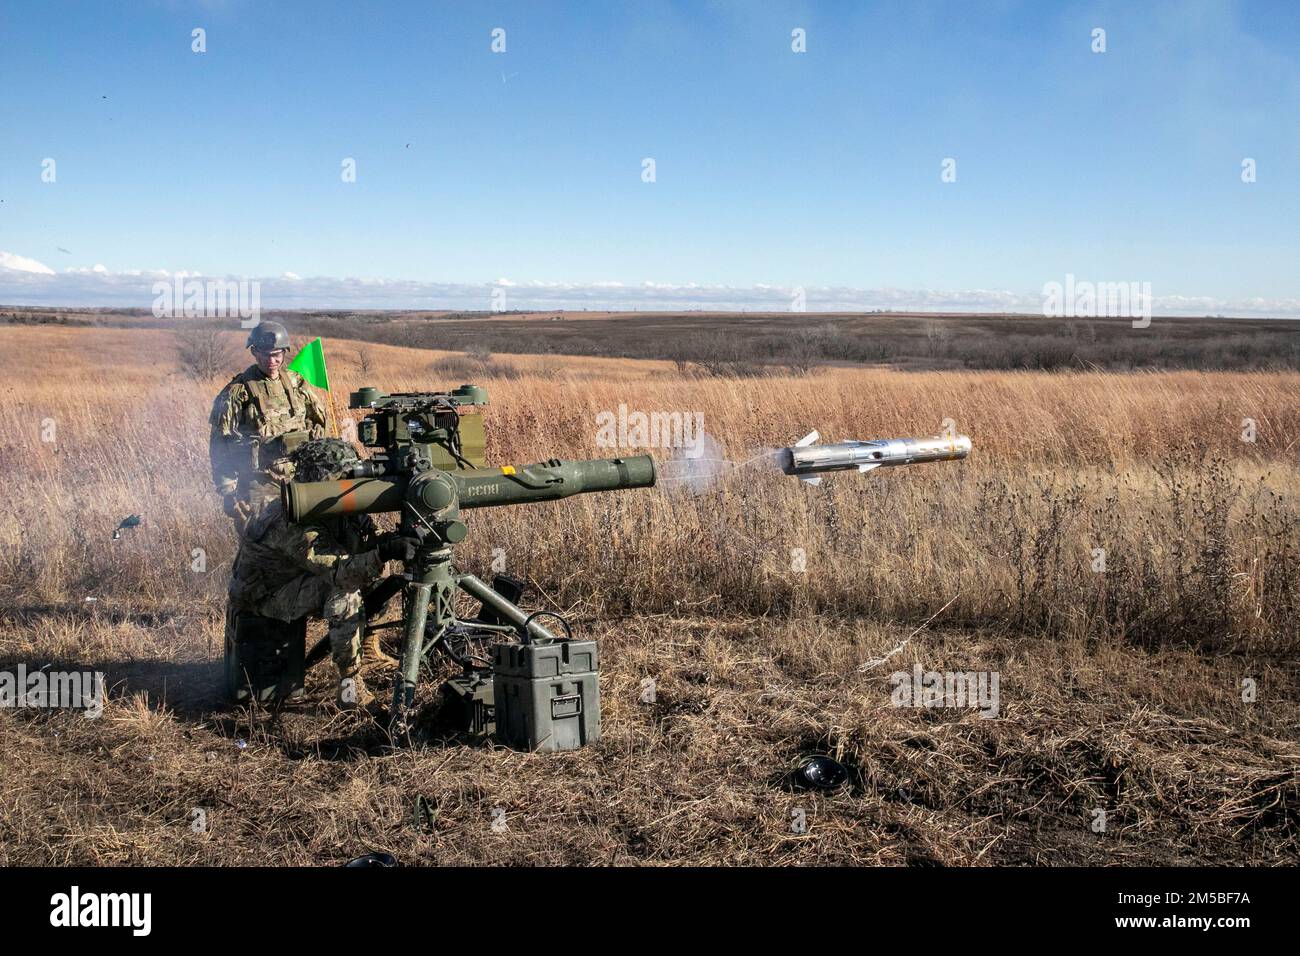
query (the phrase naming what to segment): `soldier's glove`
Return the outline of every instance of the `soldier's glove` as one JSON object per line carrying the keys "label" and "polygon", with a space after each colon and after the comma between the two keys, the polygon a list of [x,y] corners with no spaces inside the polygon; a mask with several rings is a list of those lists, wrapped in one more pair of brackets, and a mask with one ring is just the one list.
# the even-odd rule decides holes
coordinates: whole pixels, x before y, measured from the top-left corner
{"label": "soldier's glove", "polygon": [[418,542],[413,538],[393,535],[380,541],[377,550],[381,558],[386,561],[391,560],[409,561],[414,559]]}

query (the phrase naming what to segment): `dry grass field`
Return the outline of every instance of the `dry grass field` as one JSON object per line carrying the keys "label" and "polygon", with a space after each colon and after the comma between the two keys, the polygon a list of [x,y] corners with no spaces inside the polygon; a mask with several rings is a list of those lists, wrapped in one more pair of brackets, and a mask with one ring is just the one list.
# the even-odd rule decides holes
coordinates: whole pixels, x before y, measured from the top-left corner
{"label": "dry grass field", "polygon": [[[826,366],[854,367],[877,365],[906,370],[1112,370],[1300,370],[1300,319],[1157,317],[1140,329],[1129,318],[1046,318],[1042,315],[889,312],[796,314],[788,312],[473,312],[293,310],[264,312],[262,317],[283,322],[294,334],[432,349],[563,356],[614,356],[672,362],[676,368],[731,377],[803,372]],[[155,318],[148,310],[0,309],[0,324],[42,324],[143,329],[176,327],[175,320]],[[222,328],[221,320],[186,319],[179,325],[185,330]]]}
{"label": "dry grass field", "polygon": [[[312,672],[309,701],[274,714],[227,707],[221,700],[221,611],[235,536],[207,482],[206,414],[223,379],[199,382],[181,372],[174,337],[165,330],[16,326],[0,328],[0,470],[7,490],[0,527],[0,665],[103,670],[111,696],[102,718],[24,710],[0,710],[0,864],[335,864],[377,848],[408,864],[777,864],[1300,863],[1300,373],[1292,371],[918,371],[841,367],[749,378],[696,374],[669,361],[544,354],[475,357],[366,342],[326,340],[336,395],[366,383],[392,390],[455,386],[469,373],[490,390],[488,461],[497,464],[610,455],[596,444],[596,414],[619,408],[701,413],[711,442],[706,462],[690,466],[666,450],[658,487],[471,514],[459,564],[484,575],[495,553],[534,586],[531,603],[564,610],[580,631],[601,641],[604,740],[579,752],[545,757],[449,740],[394,753],[366,720],[334,709],[327,665]],[[781,476],[765,453],[817,428],[825,440],[938,434],[947,419],[975,442],[969,461],[831,476],[818,488]],[[923,668],[1000,673],[1001,714],[892,707],[890,672]],[[856,768],[849,788],[829,795],[792,792],[785,779],[793,762],[827,752]],[[415,822],[417,794],[437,808],[435,821]],[[118,522],[134,513],[143,523],[113,539]]]}

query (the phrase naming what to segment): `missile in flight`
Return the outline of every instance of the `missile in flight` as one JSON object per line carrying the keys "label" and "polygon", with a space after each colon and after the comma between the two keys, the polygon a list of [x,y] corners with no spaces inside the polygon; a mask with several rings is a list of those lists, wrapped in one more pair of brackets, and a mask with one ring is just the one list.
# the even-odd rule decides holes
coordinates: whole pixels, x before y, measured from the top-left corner
{"label": "missile in flight", "polygon": [[819,484],[823,473],[850,470],[868,472],[879,467],[905,465],[926,462],[964,459],[969,455],[972,445],[970,437],[962,435],[942,436],[921,439],[909,438],[859,441],[853,440],[829,444],[816,444],[821,436],[814,430],[794,445],[780,450],[778,460],[784,473],[795,476],[811,484]]}

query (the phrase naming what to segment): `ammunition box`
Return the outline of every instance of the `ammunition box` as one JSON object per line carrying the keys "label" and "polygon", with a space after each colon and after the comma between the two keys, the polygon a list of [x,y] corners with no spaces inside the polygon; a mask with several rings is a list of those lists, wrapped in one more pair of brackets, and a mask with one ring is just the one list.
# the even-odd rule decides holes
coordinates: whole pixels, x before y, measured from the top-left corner
{"label": "ammunition box", "polygon": [[594,641],[564,641],[545,644],[498,644],[493,649],[494,700],[496,711],[496,733],[501,742],[517,749],[548,752],[573,750],[600,739],[600,713],[597,646]]}
{"label": "ammunition box", "polygon": [[483,737],[492,734],[495,730],[494,681],[490,675],[475,673],[451,678],[444,683],[441,688],[452,723],[458,732],[474,737]]}
{"label": "ammunition box", "polygon": [[304,695],[306,617],[290,623],[253,615],[238,615],[233,643],[228,643],[225,650],[227,689],[231,700],[237,703],[271,703],[281,699],[298,699]]}

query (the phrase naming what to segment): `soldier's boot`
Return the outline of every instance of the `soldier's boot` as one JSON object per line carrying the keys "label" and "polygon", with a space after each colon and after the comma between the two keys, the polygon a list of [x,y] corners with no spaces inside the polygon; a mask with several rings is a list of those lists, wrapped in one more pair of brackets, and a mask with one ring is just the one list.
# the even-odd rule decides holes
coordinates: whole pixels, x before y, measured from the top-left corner
{"label": "soldier's boot", "polygon": [[392,667],[397,665],[398,661],[383,650],[376,633],[370,631],[361,641],[362,664],[366,667]]}
{"label": "soldier's boot", "polygon": [[348,668],[340,668],[340,676],[336,696],[336,702],[342,710],[352,710],[369,706],[375,699],[373,694],[368,690],[361,675],[359,661]]}

